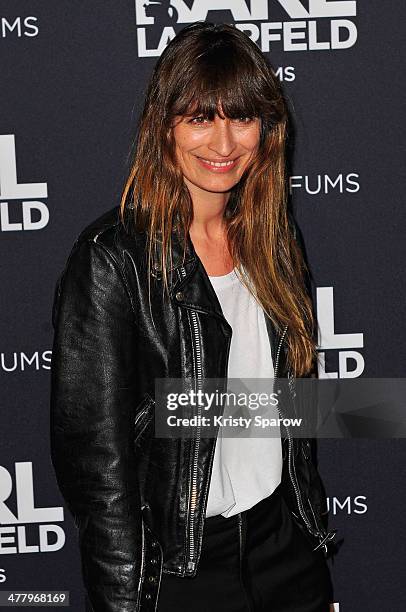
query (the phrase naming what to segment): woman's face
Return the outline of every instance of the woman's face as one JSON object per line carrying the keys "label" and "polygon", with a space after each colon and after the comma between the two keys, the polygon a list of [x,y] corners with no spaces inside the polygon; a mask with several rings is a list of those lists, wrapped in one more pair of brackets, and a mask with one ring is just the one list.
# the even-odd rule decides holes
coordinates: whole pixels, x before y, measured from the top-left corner
{"label": "woman's face", "polygon": [[176,145],[176,151],[177,159],[185,179],[195,186],[204,191],[222,193],[227,192],[238,183],[249,161],[258,150],[260,138],[260,120],[256,118],[242,117],[238,119],[229,119],[221,113],[223,118],[216,114],[214,119],[210,120],[200,115],[192,117],[176,116],[173,132]]}

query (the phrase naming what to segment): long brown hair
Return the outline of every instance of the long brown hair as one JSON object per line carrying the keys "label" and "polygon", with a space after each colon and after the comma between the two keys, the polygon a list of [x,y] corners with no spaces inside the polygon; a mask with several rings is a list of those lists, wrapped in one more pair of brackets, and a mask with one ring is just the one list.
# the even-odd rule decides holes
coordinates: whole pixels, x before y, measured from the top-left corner
{"label": "long brown hair", "polygon": [[224,212],[229,250],[239,276],[280,332],[287,326],[288,359],[295,375],[303,376],[313,368],[316,355],[314,335],[315,323],[310,299],[305,287],[304,275],[306,268],[302,254],[293,236],[287,213],[287,202],[285,149],[287,134],[287,110],[279,80],[264,56],[247,35],[230,25],[199,22],[182,29],[166,48],[157,62],[146,94],[144,107],[140,120],[134,156],[121,199],[120,210],[123,223],[131,208],[136,230],[148,232],[148,257],[151,264],[155,240],[161,241],[161,262],[164,285],[168,291],[167,262],[171,260],[171,236],[173,231],[180,232],[184,246],[193,217],[192,201],[176,159],[172,127],[175,116],[202,115],[212,120],[218,111],[220,101],[223,112],[228,118],[259,117],[261,127],[260,145],[256,157],[248,165],[240,181],[232,190]]}

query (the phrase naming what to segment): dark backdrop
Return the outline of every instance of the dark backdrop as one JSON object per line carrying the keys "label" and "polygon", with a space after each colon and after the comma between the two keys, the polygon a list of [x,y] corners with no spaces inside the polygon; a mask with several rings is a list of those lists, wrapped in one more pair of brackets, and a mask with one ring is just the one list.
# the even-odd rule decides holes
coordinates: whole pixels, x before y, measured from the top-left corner
{"label": "dark backdrop", "polygon": [[[82,590],[76,530],[59,494],[49,457],[49,380],[52,336],[51,309],[54,286],[75,238],[86,224],[118,203],[137,117],[149,76],[159,53],[171,35],[189,21],[201,19],[234,23],[256,37],[282,80],[293,118],[291,182],[293,208],[302,233],[313,277],[320,327],[320,354],[325,363],[319,376],[351,376],[351,370],[363,377],[403,376],[405,356],[403,305],[406,297],[403,269],[405,215],[401,169],[402,49],[402,1],[260,0],[178,0],[144,7],[146,0],[48,2],[5,0],[0,7],[0,217],[1,319],[0,589],[70,590],[72,611],[82,610]],[[401,612],[406,609],[403,511],[406,499],[403,483],[406,456],[404,440],[320,440],[319,465],[327,490],[331,526],[338,528],[341,547],[332,567],[336,591],[336,609]]]}

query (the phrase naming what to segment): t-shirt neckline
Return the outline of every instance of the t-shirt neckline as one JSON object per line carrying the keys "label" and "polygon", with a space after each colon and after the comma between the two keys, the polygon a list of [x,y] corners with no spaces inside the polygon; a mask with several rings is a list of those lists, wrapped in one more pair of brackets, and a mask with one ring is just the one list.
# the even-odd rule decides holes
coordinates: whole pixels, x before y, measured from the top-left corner
{"label": "t-shirt neckline", "polygon": [[223,286],[231,284],[239,280],[237,275],[236,272],[236,268],[232,268],[234,269],[230,272],[224,275],[216,276],[212,276],[208,275],[211,282],[218,287],[223,287]]}

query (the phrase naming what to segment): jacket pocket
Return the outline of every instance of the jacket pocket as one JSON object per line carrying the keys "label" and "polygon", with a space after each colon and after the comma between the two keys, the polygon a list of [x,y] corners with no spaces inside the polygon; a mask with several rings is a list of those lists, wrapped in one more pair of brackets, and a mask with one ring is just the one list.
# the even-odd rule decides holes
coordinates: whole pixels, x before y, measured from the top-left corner
{"label": "jacket pocket", "polygon": [[143,398],[136,408],[133,423],[133,434],[134,445],[137,446],[141,443],[141,439],[144,433],[152,419],[154,414],[155,400],[146,392]]}

